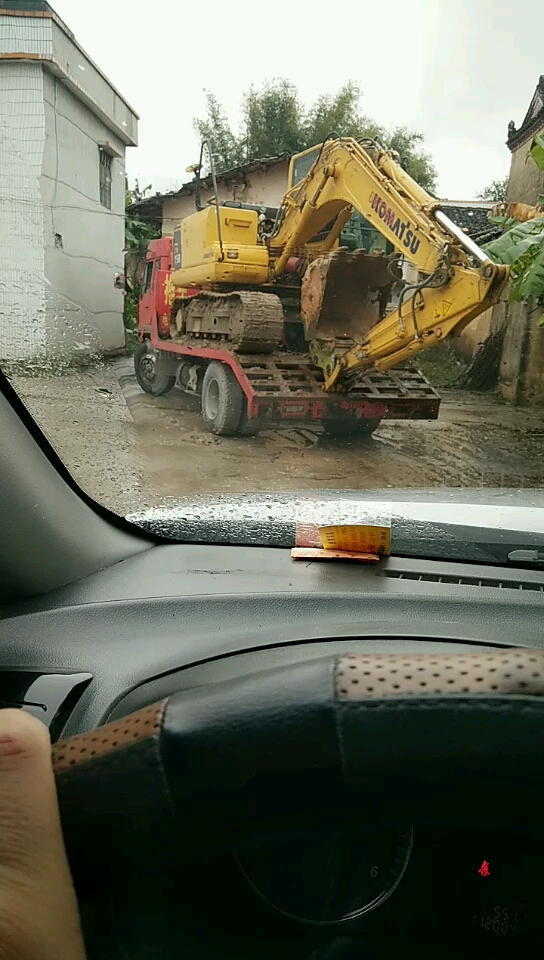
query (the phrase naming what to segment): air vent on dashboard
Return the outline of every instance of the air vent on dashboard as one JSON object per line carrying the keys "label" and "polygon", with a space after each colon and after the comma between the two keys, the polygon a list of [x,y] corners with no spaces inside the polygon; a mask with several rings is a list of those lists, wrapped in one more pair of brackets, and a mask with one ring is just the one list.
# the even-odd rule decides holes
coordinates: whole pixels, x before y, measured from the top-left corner
{"label": "air vent on dashboard", "polygon": [[0,708],[9,707],[21,708],[37,717],[48,727],[52,742],[58,738],[79,698],[92,679],[92,673],[73,673],[69,674],[53,673],[42,673],[19,670],[1,670],[0,675]]}
{"label": "air vent on dashboard", "polygon": [[379,572],[379,576],[398,579],[424,582],[432,582],[457,585],[465,585],[479,587],[490,587],[502,589],[530,591],[544,593],[544,584],[539,582],[476,577],[433,574],[428,572],[388,570],[384,569]]}

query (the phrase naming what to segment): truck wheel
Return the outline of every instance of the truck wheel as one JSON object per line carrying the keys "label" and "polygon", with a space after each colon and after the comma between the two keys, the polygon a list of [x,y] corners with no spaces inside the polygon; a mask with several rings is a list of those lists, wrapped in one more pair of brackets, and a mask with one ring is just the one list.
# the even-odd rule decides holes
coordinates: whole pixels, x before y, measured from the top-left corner
{"label": "truck wheel", "polygon": [[144,341],[137,346],[134,355],[134,364],[136,379],[144,392],[157,396],[166,394],[174,387],[175,381],[175,375],[157,374],[156,369],[156,352],[150,345],[148,341]]}
{"label": "truck wheel", "polygon": [[201,402],[202,415],[207,426],[215,435],[230,436],[237,434],[245,399],[244,394],[233,372],[229,366],[221,362],[213,361],[208,366],[205,372],[202,385]]}
{"label": "truck wheel", "polygon": [[354,436],[370,436],[377,428],[381,422],[381,418],[369,419],[347,418],[345,419],[328,419],[322,421],[322,425],[325,431],[330,437],[339,439]]}

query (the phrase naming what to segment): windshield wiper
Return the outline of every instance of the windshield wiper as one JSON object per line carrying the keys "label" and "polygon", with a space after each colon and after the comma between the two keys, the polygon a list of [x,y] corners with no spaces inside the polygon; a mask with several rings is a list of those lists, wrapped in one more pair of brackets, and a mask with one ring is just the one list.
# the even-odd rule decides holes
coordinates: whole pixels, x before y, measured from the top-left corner
{"label": "windshield wiper", "polygon": [[527,563],[544,565],[544,551],[521,549],[511,551],[508,555],[508,561],[515,563]]}

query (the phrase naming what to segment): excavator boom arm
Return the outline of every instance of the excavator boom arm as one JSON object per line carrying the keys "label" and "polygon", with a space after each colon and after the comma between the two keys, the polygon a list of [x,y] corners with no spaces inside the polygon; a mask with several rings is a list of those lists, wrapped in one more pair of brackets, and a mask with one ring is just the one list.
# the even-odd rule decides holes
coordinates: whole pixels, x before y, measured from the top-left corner
{"label": "excavator boom arm", "polygon": [[276,236],[271,239],[270,250],[279,254],[274,265],[275,275],[281,274],[286,259],[309,243],[312,238],[348,206],[362,214],[401,253],[406,255],[422,272],[431,273],[436,266],[437,256],[443,247],[447,235],[430,215],[440,204],[429,195],[384,151],[373,150],[374,157],[354,139],[346,138],[325,143],[318,160],[305,178],[288,192],[284,199],[280,227]]}
{"label": "excavator boom arm", "polygon": [[268,242],[273,275],[280,277],[290,257],[305,256],[310,260],[330,248],[326,241],[315,242],[316,235],[323,231],[336,240],[339,231],[334,226],[345,221],[348,214],[355,209],[417,268],[424,279],[405,290],[411,295],[402,300],[400,306],[347,348],[340,348],[330,338],[312,343],[311,352],[325,373],[325,389],[334,389],[340,378],[366,367],[384,370],[442,339],[453,330],[465,325],[498,300],[508,280],[508,268],[496,266],[440,209],[440,204],[423,190],[388,153],[370,141],[367,148],[351,137],[326,142],[312,168],[303,180],[290,189],[284,198],[275,231]]}
{"label": "excavator boom arm", "polygon": [[331,389],[341,375],[348,376],[358,370],[370,366],[380,372],[412,358],[419,352],[437,344],[455,330],[459,332],[470,322],[498,301],[509,276],[508,267],[487,264],[481,271],[459,268],[446,288],[430,287],[422,293],[415,292],[408,300],[378,323],[360,343],[355,343],[336,359],[336,364],[326,372],[326,389]]}

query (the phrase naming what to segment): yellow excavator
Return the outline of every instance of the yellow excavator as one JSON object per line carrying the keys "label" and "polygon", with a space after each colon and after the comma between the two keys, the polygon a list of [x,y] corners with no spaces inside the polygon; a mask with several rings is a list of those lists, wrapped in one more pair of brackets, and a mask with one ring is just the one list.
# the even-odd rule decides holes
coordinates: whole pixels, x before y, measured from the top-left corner
{"label": "yellow excavator", "polygon": [[[509,268],[497,265],[440,209],[440,202],[426,193],[404,170],[399,157],[372,140],[334,137],[290,159],[289,187],[277,210],[219,199],[216,178],[211,159],[212,199],[202,204],[200,174],[204,157],[191,169],[197,174],[195,213],[185,218],[174,231],[165,298],[168,316],[158,317],[158,328],[140,323],[140,339],[152,339],[151,349],[171,364],[161,370],[172,375],[174,356],[185,365],[179,380],[206,389],[206,368],[225,361],[245,397],[228,420],[228,430],[214,424],[213,396],[220,405],[221,384],[216,377],[207,406],[202,392],[203,417],[215,432],[249,432],[248,421],[261,419],[268,406],[258,373],[268,361],[283,378],[280,394],[285,400],[285,379],[278,356],[294,358],[306,353],[308,369],[329,403],[317,415],[329,421],[353,415],[360,420],[373,415],[346,407],[331,409],[334,394],[357,399],[365,376],[384,373],[446,338],[454,329],[458,331],[500,299],[509,278]],[[387,241],[379,252],[341,247],[342,232],[355,211]],[[403,260],[415,266],[417,280],[403,283]],[[305,397],[301,374],[291,392],[291,400]],[[393,287],[398,291],[395,307],[388,312]],[[274,370],[261,374],[273,382]]]}

